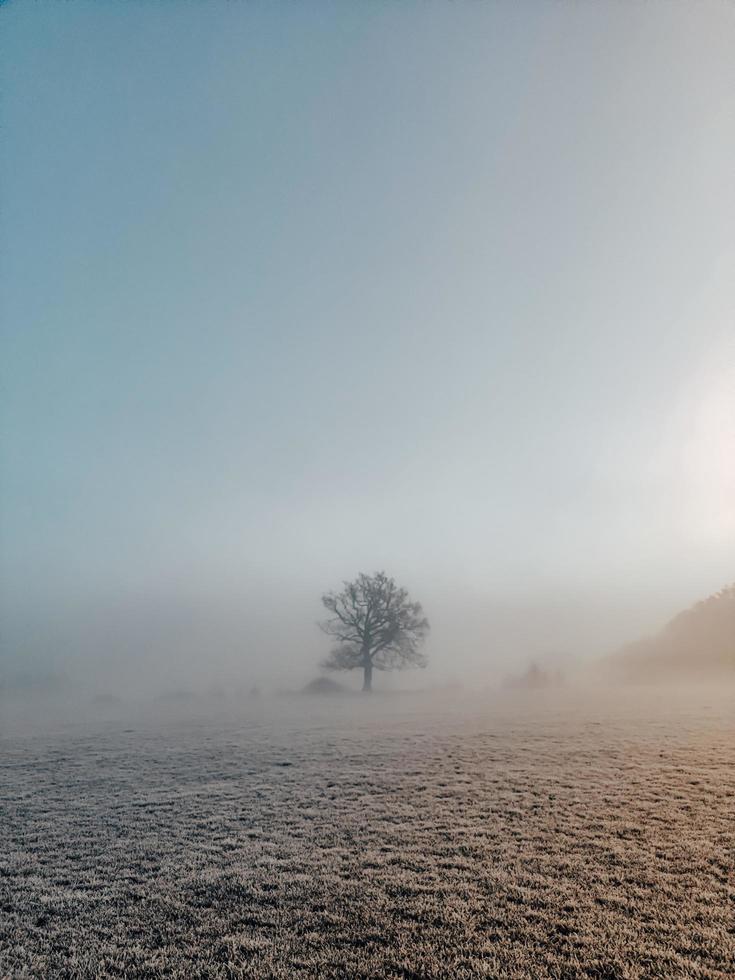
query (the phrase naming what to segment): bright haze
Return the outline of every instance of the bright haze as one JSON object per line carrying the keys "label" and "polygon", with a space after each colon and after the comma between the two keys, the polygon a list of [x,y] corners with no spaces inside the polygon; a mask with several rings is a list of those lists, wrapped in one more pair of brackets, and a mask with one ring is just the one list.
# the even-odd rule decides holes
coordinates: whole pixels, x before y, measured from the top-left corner
{"label": "bright haze", "polygon": [[164,688],[234,679],[275,685],[312,677],[328,643],[316,628],[320,594],[361,571],[384,569],[421,600],[432,625],[429,672],[415,681],[497,675],[550,653],[589,659],[659,627],[675,612],[732,580],[735,549],[735,112],[735,8],[726,2],[538,3],[103,4],[4,4],[0,39],[2,102],[2,616],[4,665],[65,672],[99,686]]}

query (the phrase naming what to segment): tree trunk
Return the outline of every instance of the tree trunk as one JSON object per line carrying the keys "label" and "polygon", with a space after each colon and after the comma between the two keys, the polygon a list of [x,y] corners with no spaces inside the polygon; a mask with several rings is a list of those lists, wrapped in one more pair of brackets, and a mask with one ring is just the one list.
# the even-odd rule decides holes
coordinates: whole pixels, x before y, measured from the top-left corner
{"label": "tree trunk", "polygon": [[364,680],[362,688],[363,692],[372,692],[372,676],[373,668],[372,661],[367,657],[364,663]]}

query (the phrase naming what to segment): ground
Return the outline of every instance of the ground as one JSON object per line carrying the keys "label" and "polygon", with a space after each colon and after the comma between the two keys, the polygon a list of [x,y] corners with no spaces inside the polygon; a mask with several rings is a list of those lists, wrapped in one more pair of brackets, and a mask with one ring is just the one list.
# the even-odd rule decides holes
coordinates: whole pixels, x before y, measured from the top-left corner
{"label": "ground", "polygon": [[155,712],[134,717],[0,730],[0,977],[77,978],[417,978],[732,977],[735,973],[735,718],[730,699],[626,695],[615,704],[528,691],[505,698],[439,700],[420,697],[266,700],[210,714],[162,718]]}

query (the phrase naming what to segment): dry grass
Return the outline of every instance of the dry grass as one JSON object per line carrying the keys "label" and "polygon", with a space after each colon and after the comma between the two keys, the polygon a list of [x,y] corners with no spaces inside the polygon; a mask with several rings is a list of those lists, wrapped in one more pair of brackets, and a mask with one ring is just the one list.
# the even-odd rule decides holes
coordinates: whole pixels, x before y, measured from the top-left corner
{"label": "dry grass", "polygon": [[290,717],[272,717],[267,703],[249,717],[71,728],[56,733],[3,735],[0,765],[0,977],[159,977],[196,978],[731,977],[735,972],[735,723],[726,708],[626,706],[572,710],[530,698],[510,706],[420,707],[405,699],[296,704]]}

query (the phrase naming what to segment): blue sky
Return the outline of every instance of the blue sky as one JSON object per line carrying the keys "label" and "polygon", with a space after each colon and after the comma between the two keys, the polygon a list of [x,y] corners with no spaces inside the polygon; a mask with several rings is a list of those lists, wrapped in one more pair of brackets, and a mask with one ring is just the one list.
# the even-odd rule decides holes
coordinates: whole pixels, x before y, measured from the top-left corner
{"label": "blue sky", "polygon": [[[489,636],[493,603],[600,602],[611,596],[645,625],[733,579],[735,527],[734,181],[735,9],[728,3],[211,3],[207,4],[75,3],[8,3],[1,9],[2,107],[2,588],[12,652],[31,647],[35,617],[83,618],[89,609],[153,600],[236,610],[288,601],[299,616],[318,616],[318,593],[359,569],[385,567],[423,596],[446,643],[471,608]],[[573,619],[548,644],[570,642]]]}

